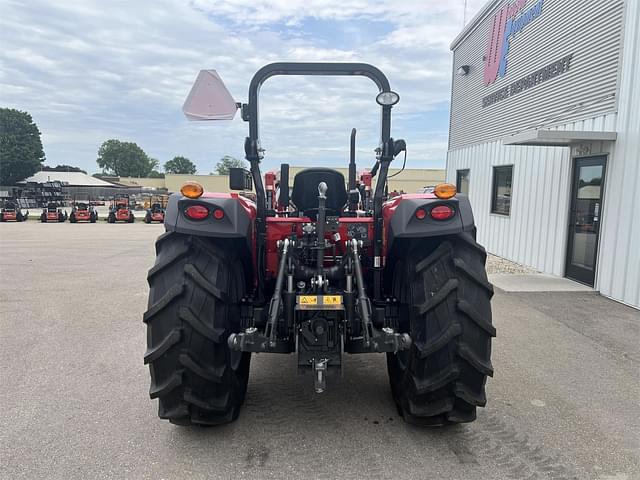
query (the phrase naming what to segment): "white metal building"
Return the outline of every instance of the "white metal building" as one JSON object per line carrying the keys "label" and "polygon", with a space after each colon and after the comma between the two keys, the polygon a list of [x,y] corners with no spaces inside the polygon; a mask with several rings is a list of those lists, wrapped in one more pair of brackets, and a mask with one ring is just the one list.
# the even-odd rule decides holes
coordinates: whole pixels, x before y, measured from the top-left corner
{"label": "white metal building", "polygon": [[592,286],[602,294],[640,308],[640,0],[491,0],[455,39],[451,47],[454,55],[447,179],[469,194],[478,227],[478,238],[489,252],[553,275],[564,276]]}

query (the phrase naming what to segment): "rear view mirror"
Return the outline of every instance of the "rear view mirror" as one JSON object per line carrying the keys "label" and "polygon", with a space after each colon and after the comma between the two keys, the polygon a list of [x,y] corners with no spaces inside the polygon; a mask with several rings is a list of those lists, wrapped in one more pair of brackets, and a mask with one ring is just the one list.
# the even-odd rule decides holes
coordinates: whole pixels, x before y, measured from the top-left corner
{"label": "rear view mirror", "polygon": [[215,70],[201,70],[183,106],[183,112],[188,120],[232,120],[236,113],[238,106],[220,77]]}
{"label": "rear view mirror", "polygon": [[243,168],[229,168],[229,188],[232,190],[239,190],[237,191],[249,190],[249,191],[253,189],[252,181],[252,177],[250,172]]}

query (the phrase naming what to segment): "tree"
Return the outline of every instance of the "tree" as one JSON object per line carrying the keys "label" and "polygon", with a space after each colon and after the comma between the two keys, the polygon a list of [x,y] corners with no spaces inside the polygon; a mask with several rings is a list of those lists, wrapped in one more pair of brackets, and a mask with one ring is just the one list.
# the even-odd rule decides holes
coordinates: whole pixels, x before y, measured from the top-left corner
{"label": "tree", "polygon": [[216,174],[221,175],[229,175],[229,168],[247,168],[247,164],[244,160],[238,159],[228,155],[226,155],[216,164],[215,168]]}
{"label": "tree", "polygon": [[80,172],[85,174],[88,173],[84,170],[83,170],[78,167],[71,166],[69,165],[64,164],[60,165],[55,166],[57,167],[44,166],[42,167],[42,171],[46,171],[67,172]]}
{"label": "tree", "polygon": [[196,165],[191,161],[189,159],[182,156],[176,156],[171,160],[167,161],[164,165],[164,169],[166,173],[175,174],[195,174],[197,170]]}
{"label": "tree", "polygon": [[165,178],[165,174],[156,170],[152,170],[149,174],[148,177],[151,178]]}
{"label": "tree", "polygon": [[39,171],[45,158],[40,136],[40,132],[29,113],[13,109],[0,108],[0,185],[13,185],[17,182],[21,181]]}
{"label": "tree", "polygon": [[132,177],[145,177],[149,175],[152,170],[158,166],[158,161],[149,157],[136,143],[130,142],[122,142],[115,139],[111,139],[104,142],[99,149],[97,161],[99,167],[106,173],[121,177],[131,176]]}

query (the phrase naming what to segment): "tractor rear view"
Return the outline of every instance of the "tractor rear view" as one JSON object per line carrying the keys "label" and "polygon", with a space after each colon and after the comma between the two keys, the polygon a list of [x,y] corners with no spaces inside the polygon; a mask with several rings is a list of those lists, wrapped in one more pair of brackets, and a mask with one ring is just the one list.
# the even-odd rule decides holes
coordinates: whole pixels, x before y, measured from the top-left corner
{"label": "tractor rear view", "polygon": [[20,207],[13,201],[7,201],[5,203],[0,211],[0,222],[7,222],[9,221],[22,222],[28,219],[29,212],[23,213]]}
{"label": "tractor rear view", "polygon": [[44,207],[39,220],[43,223],[61,223],[66,221],[68,217],[67,212],[62,209],[57,203],[51,202]]}
{"label": "tractor rear view", "polygon": [[157,222],[163,223],[165,216],[166,200],[166,196],[155,195],[150,197],[149,203],[149,207],[147,210],[144,221],[148,224],[150,223]]}
{"label": "tractor rear view", "polygon": [[74,200],[73,207],[69,216],[70,223],[86,222],[95,223],[98,218],[98,213],[91,202],[90,198],[83,200],[78,200],[77,197]]}
{"label": "tractor rear view", "polygon": [[[391,138],[391,110],[399,100],[382,71],[368,64],[336,63],[274,63],[259,69],[250,83],[248,104],[236,104],[215,71],[202,71],[183,107],[189,119],[206,120],[232,119],[238,107],[250,130],[244,144],[251,171],[231,169],[230,190],[255,190],[255,201],[237,193],[210,193],[191,181],[169,199],[165,221],[166,232],[156,242],[157,259],[148,276],[150,288],[148,308],[143,317],[148,329],[145,362],[151,368],[150,398],[159,398],[159,417],[180,425],[216,425],[234,421],[246,396],[251,353],[296,354],[299,370],[313,371],[313,387],[318,394],[331,387],[331,374],[340,371],[346,354],[386,353],[390,387],[398,409],[408,423],[431,426],[474,421],[477,407],[485,405],[485,381],[493,372],[490,357],[493,328],[490,301],[493,291],[485,272],[485,251],[475,240],[475,228],[470,203],[449,184],[442,184],[425,194],[387,196],[388,167],[406,148],[405,141]],[[309,168],[296,174],[289,189],[289,165],[281,164],[279,184],[271,171],[263,176],[259,168],[264,154],[259,138],[258,97],[262,82],[276,75],[362,75],[372,80],[380,91],[376,98],[381,110],[380,138],[372,168],[357,175],[355,156],[356,131],[352,130],[348,178],[329,168]]]}
{"label": "tractor rear view", "polygon": [[107,217],[108,223],[124,222],[129,223],[133,223],[135,219],[133,212],[129,195],[121,195],[112,198]]}

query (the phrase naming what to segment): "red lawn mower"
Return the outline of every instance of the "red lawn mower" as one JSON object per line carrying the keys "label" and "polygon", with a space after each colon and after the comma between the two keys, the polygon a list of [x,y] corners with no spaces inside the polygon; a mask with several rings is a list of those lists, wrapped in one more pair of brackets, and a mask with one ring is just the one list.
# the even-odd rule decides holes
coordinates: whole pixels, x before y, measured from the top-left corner
{"label": "red lawn mower", "polygon": [[91,223],[95,223],[98,218],[98,214],[96,209],[92,205],[92,203],[89,198],[85,201],[79,201],[75,198],[72,210],[69,216],[70,223],[87,222]]}
{"label": "red lawn mower", "polygon": [[129,195],[121,195],[112,199],[107,219],[108,223],[124,222],[133,223],[135,219],[131,206]]}
{"label": "red lawn mower", "polygon": [[51,202],[43,210],[40,219],[42,223],[52,223],[56,222],[60,223],[66,221],[68,217],[67,212],[65,211],[55,203]]}
{"label": "red lawn mower", "polygon": [[29,211],[23,214],[19,206],[15,202],[11,201],[7,201],[3,207],[0,212],[0,222],[5,222],[9,221],[22,222],[28,219]]}
{"label": "red lawn mower", "polygon": [[144,220],[147,224],[155,222],[163,223],[165,218],[166,198],[159,196],[152,196],[150,200],[150,207],[147,211]]}

